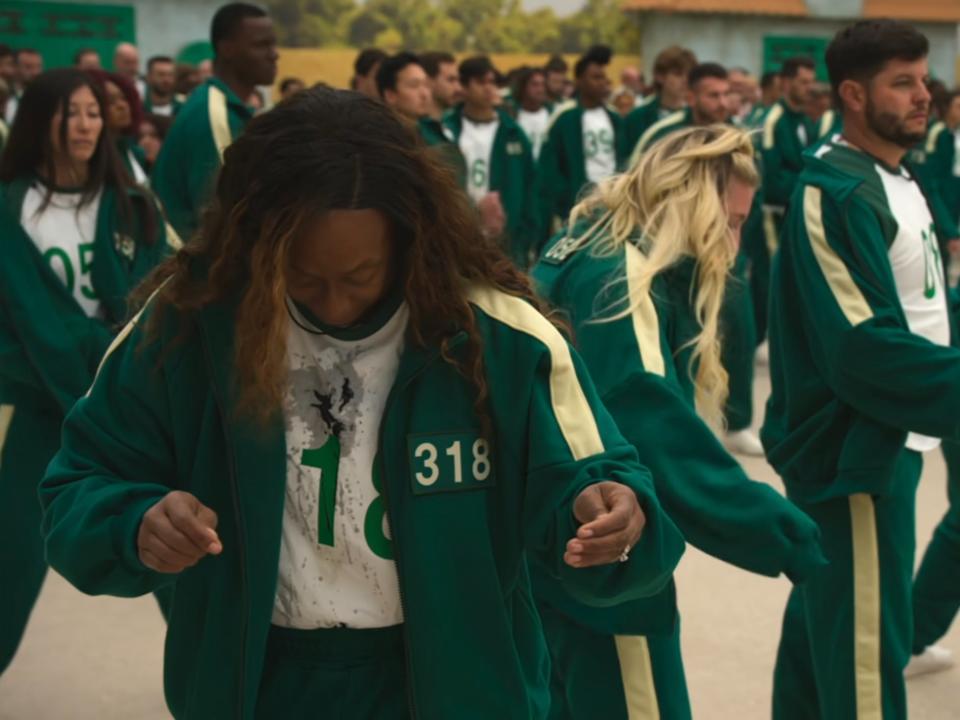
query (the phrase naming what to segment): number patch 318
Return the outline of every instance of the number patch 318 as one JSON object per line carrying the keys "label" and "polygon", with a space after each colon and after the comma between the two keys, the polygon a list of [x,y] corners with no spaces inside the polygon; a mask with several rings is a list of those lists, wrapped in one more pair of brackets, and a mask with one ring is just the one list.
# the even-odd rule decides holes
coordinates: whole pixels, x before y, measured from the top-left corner
{"label": "number patch 318", "polygon": [[489,442],[473,433],[452,433],[440,435],[421,435],[408,437],[408,448],[411,471],[411,483],[414,494],[420,495],[452,491],[481,489],[495,484],[494,471]]}

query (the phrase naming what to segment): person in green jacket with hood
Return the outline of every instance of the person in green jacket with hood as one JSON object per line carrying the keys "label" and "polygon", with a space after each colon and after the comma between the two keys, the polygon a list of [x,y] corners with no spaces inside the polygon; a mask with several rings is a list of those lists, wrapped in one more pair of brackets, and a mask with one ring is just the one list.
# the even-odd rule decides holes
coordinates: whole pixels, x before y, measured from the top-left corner
{"label": "person in green jacket with hood", "polygon": [[575,71],[577,98],[558,106],[554,112],[538,162],[541,203],[541,232],[545,241],[555,225],[563,224],[584,189],[620,171],[628,159],[630,153],[621,115],[606,105],[612,87],[606,71],[612,56],[611,48],[604,46],[593,46],[576,62]]}
{"label": "person in green jacket with hood", "polygon": [[843,132],[808,155],[790,206],[771,280],[771,395],[761,436],[770,462],[783,478],[789,497],[819,523],[829,565],[792,592],[785,611],[774,681],[773,718],[906,718],[907,707],[903,673],[913,641],[911,594],[915,544],[915,495],[925,453],[960,435],[960,350],[950,346],[953,337],[934,220],[921,187],[901,162],[910,148],[925,136],[929,109],[927,39],[913,27],[893,20],[861,21],[838,32],[825,53],[832,87],[843,108]]}
{"label": "person in green jacket with hood", "polygon": [[501,244],[520,269],[526,270],[539,243],[536,195],[537,190],[536,171],[530,141],[515,120],[497,107],[496,69],[485,55],[464,59],[458,68],[464,100],[445,115],[444,124],[457,144],[466,162],[466,192],[482,213],[497,212],[503,217],[501,227],[489,229],[491,234]]}
{"label": "person in green jacket with hood", "polygon": [[[718,558],[754,572],[800,581],[823,562],[815,523],[769,486],[751,481],[710,430],[722,427],[728,378],[721,361],[721,310],[741,228],[749,214],[758,177],[750,138],[744,131],[713,125],[678,131],[656,145],[624,175],[603,182],[573,211],[569,227],[545,252],[533,275],[544,295],[565,312],[602,399],[626,437],[651,470],[662,505],[691,543]],[[680,719],[691,717],[680,651],[679,625],[672,586],[656,598],[594,611],[562,596],[553,578],[537,573],[535,585],[554,665],[553,717],[575,720]]]}
{"label": "person in green jacket with hood", "polygon": [[217,10],[211,24],[211,41],[214,51],[214,75],[194,91],[180,110],[159,154],[151,176],[152,184],[178,234],[186,241],[194,234],[209,197],[226,148],[238,137],[255,112],[246,102],[258,85],[273,85],[277,70],[276,36],[270,19],[262,8],[244,3],[230,3]]}
{"label": "person in green jacket with hood", "polygon": [[116,329],[127,317],[126,295],[164,255],[168,239],[160,209],[150,193],[132,183],[105,128],[106,101],[97,85],[81,70],[61,69],[41,74],[25,89],[0,167],[0,514],[0,562],[5,572],[0,600],[0,674],[11,662],[46,574],[37,489],[45,468],[59,446],[61,422],[75,401],[89,388],[96,368]]}
{"label": "person in green jacket with hood", "polygon": [[47,557],[67,579],[86,592],[134,596],[176,581],[166,646],[165,694],[173,717],[307,718],[317,713],[354,718],[545,718],[548,710],[547,655],[531,593],[526,552],[585,604],[614,605],[657,593],[667,584],[684,546],[679,533],[659,507],[649,476],[602,405],[578,356],[539,310],[527,279],[480,230],[475,213],[434,154],[417,141],[413,129],[378,102],[357,94],[318,87],[298,94],[257,119],[227,152],[211,211],[197,240],[166,264],[140,292],[153,296],[107,357],[88,397],[80,401],[65,423],[63,448],[51,465],[42,488]]}

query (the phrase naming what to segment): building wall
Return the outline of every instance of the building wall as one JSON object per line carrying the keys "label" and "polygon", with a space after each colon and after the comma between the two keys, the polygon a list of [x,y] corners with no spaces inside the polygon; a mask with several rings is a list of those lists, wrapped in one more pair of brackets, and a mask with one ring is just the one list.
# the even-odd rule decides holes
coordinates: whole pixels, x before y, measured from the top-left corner
{"label": "building wall", "polygon": [[[742,66],[756,72],[761,71],[763,59],[763,37],[769,35],[783,35],[831,37],[849,22],[841,20],[803,20],[767,17],[645,13],[642,17],[642,50],[645,68],[652,68],[656,54],[669,45],[678,44],[691,48],[701,61],[719,61],[729,66]],[[952,85],[957,80],[957,60],[960,53],[960,33],[955,25],[948,24],[917,24],[918,28],[928,36],[931,46],[930,64],[932,74]]]}

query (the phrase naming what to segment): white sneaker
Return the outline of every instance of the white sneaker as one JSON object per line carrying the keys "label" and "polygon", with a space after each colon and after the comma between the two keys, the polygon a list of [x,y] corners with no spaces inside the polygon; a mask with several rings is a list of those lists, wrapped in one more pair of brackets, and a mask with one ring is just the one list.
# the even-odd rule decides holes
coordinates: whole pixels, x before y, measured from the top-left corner
{"label": "white sneaker", "polygon": [[764,450],[758,436],[748,429],[738,431],[728,432],[724,439],[724,445],[732,453],[748,456],[759,457],[764,457]]}
{"label": "white sneaker", "polygon": [[939,672],[952,668],[955,664],[955,660],[951,651],[940,646],[930,645],[920,654],[912,657],[905,669],[904,676],[909,678],[921,675]]}

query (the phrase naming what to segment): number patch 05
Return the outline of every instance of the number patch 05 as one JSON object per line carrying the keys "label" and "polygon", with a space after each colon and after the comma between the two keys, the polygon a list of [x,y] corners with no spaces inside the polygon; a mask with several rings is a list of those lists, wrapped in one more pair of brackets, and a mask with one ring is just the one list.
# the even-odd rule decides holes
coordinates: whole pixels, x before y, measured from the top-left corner
{"label": "number patch 05", "polygon": [[451,491],[480,489],[494,485],[494,469],[488,441],[472,433],[453,433],[441,435],[421,435],[408,437],[408,446],[413,494],[420,495]]}

